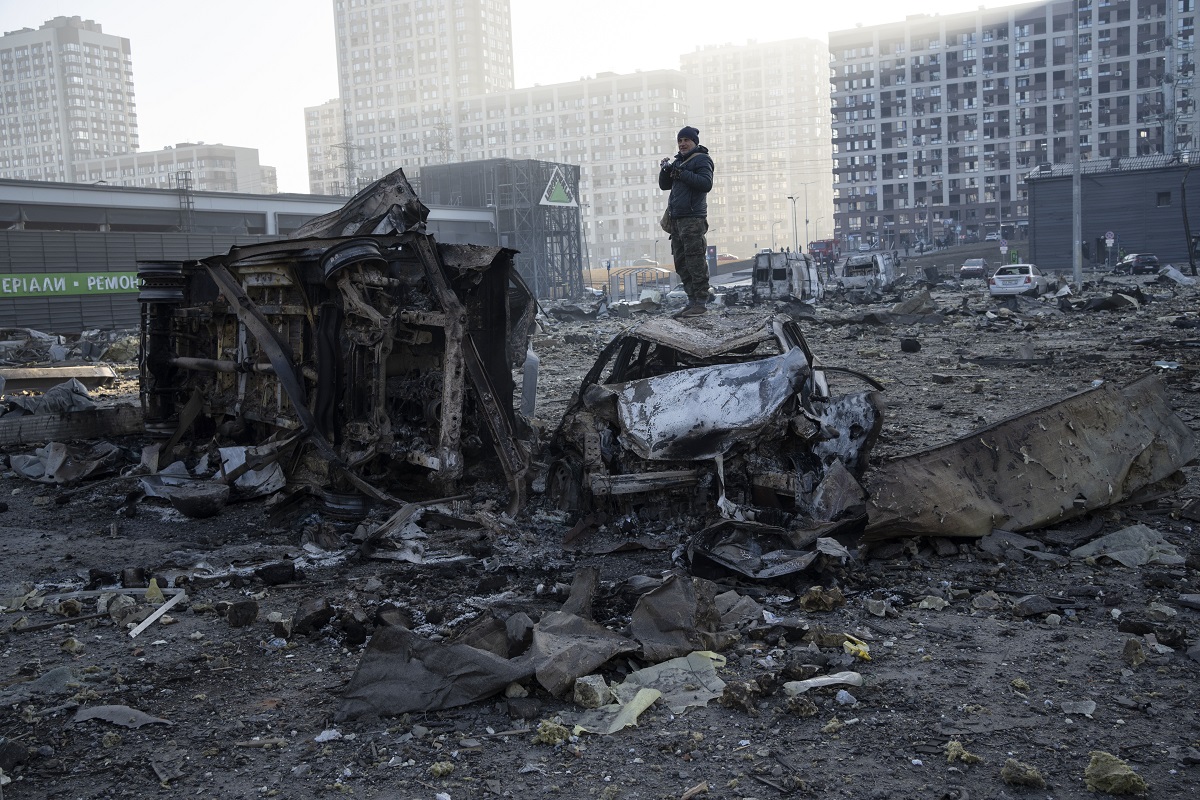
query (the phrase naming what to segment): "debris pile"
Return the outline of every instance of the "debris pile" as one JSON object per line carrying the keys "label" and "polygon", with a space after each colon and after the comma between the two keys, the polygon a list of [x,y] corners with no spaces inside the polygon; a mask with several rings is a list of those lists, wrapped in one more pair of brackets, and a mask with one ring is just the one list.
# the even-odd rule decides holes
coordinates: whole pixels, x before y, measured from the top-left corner
{"label": "debris pile", "polygon": [[711,314],[682,323],[665,318],[661,296],[618,305],[596,295],[537,309],[514,271],[511,250],[439,245],[423,232],[424,208],[397,174],[293,238],[195,262],[144,264],[141,397],[150,436],[58,435],[96,409],[13,416],[6,452],[0,540],[5,552],[0,622],[8,669],[0,677],[0,705],[12,712],[0,739],[0,775],[11,793],[116,795],[140,779],[188,794],[215,785],[230,795],[393,794],[398,784],[440,797],[847,795],[866,797],[1000,796],[1014,788],[1187,795],[1199,763],[1191,689],[1200,674],[1200,577],[1194,395],[1200,388],[1186,330],[1197,325],[1195,287],[1168,275],[1144,282],[1104,279],[1052,296],[993,299],[934,274],[839,290],[794,272],[764,292],[726,293]]}

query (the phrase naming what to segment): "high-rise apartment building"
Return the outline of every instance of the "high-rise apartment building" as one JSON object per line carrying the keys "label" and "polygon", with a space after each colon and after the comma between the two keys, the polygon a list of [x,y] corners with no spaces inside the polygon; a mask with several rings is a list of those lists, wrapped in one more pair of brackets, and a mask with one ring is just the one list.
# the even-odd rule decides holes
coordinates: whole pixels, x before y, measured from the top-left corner
{"label": "high-rise apartment building", "polygon": [[341,0],[335,6],[342,131],[337,128],[336,107],[328,103],[306,109],[310,184],[314,190],[348,193],[400,167],[417,181],[422,166],[496,158],[542,160],[580,165],[580,198],[590,266],[627,265],[643,256],[668,261],[669,241],[657,224],[667,199],[657,186],[657,162],[676,151],[675,134],[686,124],[701,128],[702,143],[713,148],[717,181],[709,199],[710,245],[747,258],[755,247],[803,245],[832,232],[832,153],[829,105],[829,53],[822,41],[805,39],[704,49],[682,57],[682,69],[598,75],[569,83],[514,89],[509,0]]}
{"label": "high-rise apartment building", "polygon": [[79,161],[75,166],[75,178],[77,182],[151,188],[265,194],[278,193],[275,167],[260,164],[258,149],[197,142],[176,144],[157,151],[146,151]]}
{"label": "high-rise apartment building", "polygon": [[940,16],[914,15],[902,22],[831,32],[837,234],[849,247],[861,242],[881,242],[890,249],[950,237],[982,237],[993,230],[1019,242],[1029,221],[1028,195],[1022,177],[1040,164],[1070,164],[1074,158],[1119,160],[1126,157],[1179,151],[1195,145],[1194,40],[1195,0],[1057,0]]}
{"label": "high-rise apartment building", "polygon": [[660,158],[674,154],[677,131],[704,111],[696,79],[672,69],[626,74],[604,73],[583,80],[468,98],[457,107],[453,120],[453,162],[486,158],[534,159],[580,165],[580,197],[590,264],[595,267],[606,261],[625,266],[642,256],[668,256],[670,243],[658,224],[667,200],[656,184]]}
{"label": "high-rise apartment building", "polygon": [[310,184],[337,191],[343,181],[355,189],[400,167],[418,180],[421,166],[496,158],[544,160],[580,164],[582,208],[593,265],[606,259],[626,262],[655,252],[657,239],[667,254],[666,237],[656,225],[664,203],[656,183],[658,159],[673,152],[675,133],[702,109],[702,94],[689,88],[699,84],[676,70],[617,75],[609,72],[576,82],[514,90],[509,0],[345,0],[334,6],[344,138],[339,141],[326,104],[306,109]]}
{"label": "high-rise apartment building", "polygon": [[359,185],[404,164],[446,163],[450,158],[454,106],[464,98],[514,88],[509,0],[339,0],[334,4],[340,93],[346,131],[355,152],[350,154],[351,184]]}
{"label": "high-rise apartment building", "polygon": [[81,181],[75,166],[84,160],[133,152],[138,141],[129,39],[103,34],[100,24],[77,17],[56,17],[36,29],[29,28],[5,33],[0,39],[0,178],[54,181]]}
{"label": "high-rise apartment building", "polygon": [[700,79],[704,115],[688,121],[701,129],[701,143],[711,148],[716,165],[715,186],[709,197],[709,240],[720,249],[745,258],[761,247],[806,249],[809,241],[826,237],[833,230],[833,200],[828,47],[822,40],[796,39],[782,41],[706,47],[681,57],[683,71]]}
{"label": "high-rise apartment building", "polygon": [[317,106],[306,107],[304,112],[307,160],[309,176],[309,192],[315,194],[338,195],[352,194],[346,176],[355,170],[354,159],[354,146],[347,140],[341,101],[336,98]]}

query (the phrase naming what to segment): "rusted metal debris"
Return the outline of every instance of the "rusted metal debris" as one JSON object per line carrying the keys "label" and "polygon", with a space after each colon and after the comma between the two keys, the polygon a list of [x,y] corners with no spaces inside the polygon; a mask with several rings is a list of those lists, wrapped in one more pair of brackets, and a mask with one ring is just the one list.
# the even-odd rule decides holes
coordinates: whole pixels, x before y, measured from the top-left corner
{"label": "rusted metal debris", "polygon": [[892,460],[871,473],[869,485],[873,506],[865,536],[867,540],[902,536],[985,536],[995,529],[1024,531],[1053,525],[1139,496],[1172,477],[1198,454],[1194,434],[1168,404],[1165,388],[1157,378],[1150,375],[1122,388],[1108,383],[984,428],[952,442]]}
{"label": "rusted metal debris", "polygon": [[[856,487],[882,423],[882,402],[876,390],[832,396],[825,369],[811,352],[796,322],[778,315],[756,330],[735,329],[714,335],[672,320],[655,320],[636,325],[616,337],[600,355],[582,383],[549,446],[551,458],[546,491],[563,509],[593,509],[658,518],[708,512],[718,506],[726,517],[814,528],[850,513],[865,521],[862,491],[844,493],[845,477]],[[880,386],[864,376],[857,376],[879,390]]]}
{"label": "rusted metal debris", "polygon": [[[512,250],[498,247],[438,244],[424,229],[428,214],[400,170],[362,191],[339,212],[313,221],[299,231],[303,238],[244,247],[200,261],[140,263],[142,320],[141,393],[147,428],[176,442],[187,433],[276,445],[271,456],[285,463],[289,482],[323,496],[330,510],[353,516],[363,511],[363,496],[387,502],[453,492],[468,462],[501,466],[514,509],[523,505],[529,457],[528,429],[513,411],[512,367],[523,361],[536,303],[514,269]],[[473,458],[474,452],[491,450],[495,458]]]}
{"label": "rusted metal debris", "polygon": [[[701,325],[654,318],[617,334],[590,369],[533,470],[534,430],[514,407],[513,370],[525,360],[537,305],[515,272],[511,249],[438,243],[424,231],[428,213],[399,171],[359,193],[344,209],[301,228],[300,238],[239,248],[202,261],[143,264],[141,392],[147,428],[167,438],[166,455],[184,436],[253,445],[224,481],[277,463],[292,488],[308,488],[334,515],[361,516],[372,499],[403,507],[394,519],[406,518],[427,499],[452,495],[490,475],[504,478],[515,513],[532,483],[563,510],[590,512],[584,519],[635,516],[642,520],[719,515],[732,525],[708,527],[690,545],[693,558],[729,568],[732,558],[752,577],[804,568],[822,538],[865,531],[869,539],[905,535],[982,536],[998,528],[1017,532],[1051,524],[1140,495],[1196,456],[1196,445],[1185,424],[1169,409],[1161,383],[1145,379],[1121,390],[1109,384],[991,426],[958,441],[892,461],[870,475],[870,497],[861,482],[883,419],[882,386],[865,375],[820,364],[792,318],[779,314],[748,331],[735,320],[710,318]],[[868,386],[844,394],[832,392],[829,377],[840,373]]]}

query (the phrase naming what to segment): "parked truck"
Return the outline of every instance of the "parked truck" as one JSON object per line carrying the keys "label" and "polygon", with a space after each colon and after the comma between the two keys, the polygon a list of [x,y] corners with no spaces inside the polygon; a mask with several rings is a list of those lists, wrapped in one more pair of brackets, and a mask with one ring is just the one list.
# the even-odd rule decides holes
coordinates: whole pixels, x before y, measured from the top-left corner
{"label": "parked truck", "polygon": [[830,264],[836,261],[839,253],[836,239],[823,239],[810,242],[808,248],[809,253],[818,265],[823,265]]}

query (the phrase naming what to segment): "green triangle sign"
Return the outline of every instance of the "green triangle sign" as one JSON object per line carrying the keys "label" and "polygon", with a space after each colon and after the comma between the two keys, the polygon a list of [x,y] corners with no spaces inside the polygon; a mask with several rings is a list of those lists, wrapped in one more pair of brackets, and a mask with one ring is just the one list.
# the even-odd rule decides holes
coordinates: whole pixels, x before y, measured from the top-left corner
{"label": "green triangle sign", "polygon": [[571,200],[570,196],[565,187],[560,181],[556,181],[551,184],[547,198],[548,201],[554,203],[569,203]]}
{"label": "green triangle sign", "polygon": [[576,200],[564,176],[557,165],[554,170],[541,199],[540,204],[545,205],[556,205],[577,206]]}

